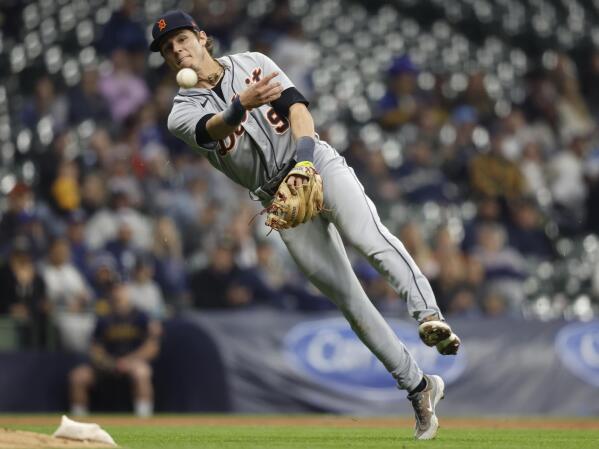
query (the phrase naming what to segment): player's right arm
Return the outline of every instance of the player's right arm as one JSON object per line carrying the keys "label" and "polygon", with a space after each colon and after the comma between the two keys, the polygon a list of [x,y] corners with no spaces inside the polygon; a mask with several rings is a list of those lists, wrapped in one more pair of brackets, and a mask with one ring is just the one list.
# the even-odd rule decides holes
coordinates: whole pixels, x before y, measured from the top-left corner
{"label": "player's right arm", "polygon": [[226,111],[218,112],[206,106],[206,101],[189,98],[176,98],[174,106],[168,118],[168,128],[171,133],[191,147],[210,151],[215,149],[218,141],[224,139],[233,133],[242,121],[246,111],[269,103],[281,97],[282,88],[279,82],[271,82],[279,73],[274,71],[258,82],[249,86],[243,90]]}
{"label": "player's right arm", "polygon": [[238,98],[234,100],[228,109],[213,116],[206,123],[206,130],[209,136],[215,141],[221,140],[232,134],[241,122],[246,111],[269,103],[277,99],[281,96],[282,88],[280,82],[271,82],[278,74],[278,72],[273,72],[263,78],[258,82],[249,86],[239,94]]}

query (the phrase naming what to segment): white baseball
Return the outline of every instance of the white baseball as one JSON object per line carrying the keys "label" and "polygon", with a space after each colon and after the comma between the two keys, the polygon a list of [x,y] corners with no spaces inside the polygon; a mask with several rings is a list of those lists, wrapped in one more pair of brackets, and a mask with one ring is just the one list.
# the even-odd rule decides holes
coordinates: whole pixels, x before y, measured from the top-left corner
{"label": "white baseball", "polygon": [[191,88],[195,86],[198,82],[198,77],[196,73],[193,69],[189,68],[184,68],[179,70],[176,76],[176,80],[179,86],[183,88]]}

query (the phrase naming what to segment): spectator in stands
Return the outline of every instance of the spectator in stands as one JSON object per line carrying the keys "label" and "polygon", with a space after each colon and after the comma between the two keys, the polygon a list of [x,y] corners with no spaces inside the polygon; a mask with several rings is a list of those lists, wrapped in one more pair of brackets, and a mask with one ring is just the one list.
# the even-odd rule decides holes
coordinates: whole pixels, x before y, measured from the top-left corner
{"label": "spectator in stands", "polygon": [[138,0],[124,0],[121,4],[120,9],[114,11],[109,20],[103,27],[102,34],[98,47],[103,54],[110,55],[114,51],[118,49],[124,49],[132,53],[145,51],[147,44],[144,27],[142,23],[142,18]]}
{"label": "spectator in stands", "polygon": [[584,164],[588,144],[586,136],[579,136],[571,137],[566,149],[560,151],[550,160],[548,168],[548,175],[551,192],[553,196],[555,211],[557,215],[557,220],[564,232],[574,233],[579,231],[583,228],[585,217],[585,202],[588,194],[587,187],[584,177]]}
{"label": "spectator in stands", "polygon": [[279,258],[271,242],[265,239],[257,242],[256,251],[256,255],[257,257],[255,269],[256,274],[267,287],[274,291],[281,289],[289,280],[288,272],[286,274],[284,263]]}
{"label": "spectator in stands", "polygon": [[504,295],[497,291],[491,290],[483,297],[481,302],[484,315],[491,318],[495,318],[508,315],[510,314],[510,308],[507,300]]}
{"label": "spectator in stands", "polygon": [[88,171],[92,173],[95,169],[99,173],[103,173],[99,170],[110,170],[110,167],[115,157],[114,150],[115,144],[112,137],[107,128],[101,127],[96,127],[87,143],[86,153],[84,162]]}
{"label": "spectator in stands", "polygon": [[36,191],[39,200],[47,202],[55,211],[59,211],[59,207],[55,204],[55,200],[53,192],[53,185],[57,178],[59,168],[64,162],[73,159],[68,156],[69,149],[72,150],[74,143],[73,135],[68,129],[64,129],[55,133],[53,140],[47,149],[41,154],[37,160],[38,170],[38,179]]}
{"label": "spectator in stands", "polygon": [[44,118],[49,119],[51,128],[55,130],[64,128],[67,122],[68,107],[67,102],[63,95],[57,93],[55,84],[48,75],[44,75],[36,81],[35,88],[34,97],[25,104],[22,113],[23,124],[32,129],[36,129],[39,121]]}
{"label": "spectator in stands", "polygon": [[545,195],[549,192],[546,178],[545,167],[546,161],[540,144],[536,140],[532,140],[525,143],[522,149],[522,157],[519,164],[526,183],[526,191],[528,195],[539,197]]}
{"label": "spectator in stands", "polygon": [[94,296],[96,300],[96,312],[105,313],[108,311],[108,299],[110,295],[110,290],[116,281],[120,280],[117,269],[117,262],[111,254],[106,252],[98,252],[93,257],[90,264],[90,285],[94,292]]}
{"label": "spectator in stands", "polygon": [[[233,31],[238,29],[242,22],[241,21],[244,16],[243,4],[235,0],[223,0],[217,3],[213,3],[202,1],[193,2],[193,8],[190,16],[200,19],[197,21],[203,24],[205,30],[208,35],[213,36],[222,44],[223,48],[228,48],[233,38]],[[280,2],[273,3],[274,9]]]}
{"label": "spectator in stands", "polygon": [[121,211],[117,217],[117,233],[116,237],[105,244],[104,250],[113,256],[117,263],[116,267],[119,275],[122,279],[129,280],[135,265],[136,254],[140,249],[136,244],[133,237],[135,227],[134,216],[128,213],[128,211]]}
{"label": "spectator in stands", "polygon": [[458,254],[462,254],[458,242],[458,237],[455,236],[448,225],[441,225],[436,230],[434,234],[432,249],[433,249],[434,257],[438,260],[445,255],[457,253]]}
{"label": "spectator in stands", "polygon": [[128,378],[132,381],[135,414],[143,418],[153,414],[152,362],[159,353],[161,327],[160,323],[151,319],[144,313],[134,308],[130,301],[128,284],[117,283],[112,286],[110,297],[110,311],[108,315],[99,317],[93,334],[90,352],[90,363],[80,365],[73,369],[69,375],[71,410],[74,415],[86,415],[89,411],[89,390],[104,376]]}
{"label": "spectator in stands", "polygon": [[530,122],[538,128],[542,129],[543,134],[548,135],[545,140],[550,146],[554,148],[559,127],[559,115],[557,110],[558,94],[555,84],[548,78],[546,72],[533,71],[528,75],[527,96],[524,105],[524,110]]}
{"label": "spectator in stands", "polygon": [[2,253],[6,253],[10,249],[10,245],[18,233],[22,233],[21,224],[27,217],[31,215],[31,207],[33,199],[33,194],[29,186],[19,181],[10,191],[7,197],[7,207],[0,216],[0,238]]}
{"label": "spectator in stands", "polygon": [[51,224],[55,224],[48,209],[42,203],[37,201],[36,195],[29,185],[23,182],[17,182],[7,196],[7,208],[0,216],[0,256],[5,254],[9,251],[16,236],[23,235],[27,237],[33,257],[36,259],[45,252],[47,241],[47,229],[51,228]]}
{"label": "spectator in stands", "polygon": [[131,200],[129,191],[118,186],[111,186],[109,207],[104,207],[95,212],[89,219],[86,226],[86,242],[91,249],[95,250],[103,248],[106,243],[112,239],[116,238],[119,224],[119,217],[127,216],[128,224],[132,227],[133,233],[132,237],[136,246],[142,249],[146,249],[150,248],[152,243],[151,230],[151,222],[145,215],[131,207]]}
{"label": "spectator in stands", "polygon": [[92,295],[82,275],[70,261],[70,255],[69,242],[66,237],[57,237],[50,244],[47,258],[42,266],[41,271],[46,286],[48,299],[52,309],[52,315],[58,329],[63,349],[86,352],[94,321],[92,311]]}
{"label": "spectator in stands", "polygon": [[106,170],[108,176],[107,181],[112,192],[118,192],[124,194],[126,198],[128,206],[136,210],[141,208],[143,204],[143,192],[135,172],[140,162],[138,158],[139,154],[132,146],[121,141],[112,148],[113,156],[109,166]]}
{"label": "spectator in stands", "polygon": [[68,119],[70,125],[77,125],[86,120],[92,120],[97,124],[107,124],[110,120],[110,109],[99,89],[99,76],[97,67],[88,67],[83,70],[80,83],[72,87],[68,93],[68,100],[69,110]]}
{"label": "spectator in stands", "polygon": [[132,273],[131,280],[129,285],[130,297],[132,305],[154,319],[161,320],[166,317],[166,309],[162,293],[157,283],[153,280],[154,272],[154,260],[148,255],[139,253],[136,257],[136,262]]}
{"label": "spectator in stands", "polygon": [[514,316],[521,316],[521,305],[524,300],[523,283],[528,271],[524,259],[521,254],[507,245],[507,235],[504,227],[498,224],[483,224],[478,231],[477,245],[472,251],[471,256],[483,265],[484,271],[484,277],[486,296],[492,293],[497,294],[507,301],[509,309]]}
{"label": "spectator in stands", "polygon": [[401,191],[402,197],[407,201],[411,203],[424,203],[428,201],[439,203],[446,203],[457,194],[456,188],[449,184],[444,174],[435,160],[431,146],[426,142],[421,140],[416,142],[409,147],[406,159],[402,165],[396,170],[395,175]]}
{"label": "spectator in stands", "polygon": [[497,198],[489,196],[479,196],[476,200],[476,215],[472,220],[464,222],[464,237],[462,241],[462,249],[467,252],[471,251],[477,243],[479,229],[482,225],[486,224],[501,223],[503,218],[501,205]]}
{"label": "spectator in stands", "polygon": [[100,81],[100,90],[106,102],[110,107],[112,120],[116,123],[122,123],[128,117],[136,112],[149,98],[149,91],[144,79],[134,73],[127,51],[120,49],[115,49],[112,53],[111,57],[113,68],[111,72],[103,76]]}
{"label": "spectator in stands", "polygon": [[488,152],[479,154],[472,158],[470,165],[470,183],[473,193],[481,195],[495,197],[502,200],[510,201],[520,198],[525,192],[525,183],[524,178],[517,164],[509,159],[505,155],[505,135],[502,131],[498,131],[492,134],[491,139],[490,148]]}
{"label": "spectator in stands", "polygon": [[465,104],[474,108],[478,117],[480,117],[480,123],[487,124],[494,118],[494,106],[495,102],[490,98],[485,83],[486,72],[481,71],[477,71],[470,74],[466,89],[458,99],[458,104]]}
{"label": "spectator in stands", "polygon": [[155,262],[155,280],[159,285],[168,303],[175,304],[179,304],[187,301],[187,283],[181,238],[179,231],[171,218],[167,216],[161,216],[156,219],[153,232],[153,244],[151,249]]}
{"label": "spectator in stands", "polygon": [[84,211],[80,209],[72,212],[66,219],[66,232],[65,234],[69,244],[70,253],[71,257],[71,261],[74,266],[86,279],[90,279],[90,274],[91,252],[85,242],[85,225],[86,215]]}
{"label": "spectator in stands", "polygon": [[57,211],[63,215],[66,215],[75,210],[79,209],[81,202],[81,195],[79,181],[79,169],[75,161],[65,160],[60,163],[57,169],[56,177],[51,186],[51,197]]}
{"label": "spectator in stands", "polygon": [[554,254],[551,242],[544,231],[540,213],[533,199],[525,198],[516,202],[511,205],[511,214],[512,218],[510,226],[508,228],[508,239],[509,245],[519,251],[523,256],[532,257],[539,259],[550,259]]}
{"label": "spectator in stands", "polygon": [[45,284],[36,267],[32,255],[32,248],[26,236],[16,236],[13,241],[7,262],[0,266],[0,314],[11,318],[18,324],[19,342],[22,348],[45,348],[47,343],[48,325],[48,304]]}
{"label": "spectator in stands", "polygon": [[238,266],[245,269],[254,267],[257,262],[256,245],[256,241],[253,234],[253,228],[248,225],[259,211],[247,204],[241,205],[229,226],[225,230],[225,234],[234,241],[235,249],[236,247],[235,261]]}
{"label": "spectator in stands", "polygon": [[502,144],[503,149],[502,153],[508,160],[517,161],[521,159],[525,147],[528,143],[533,142],[539,143],[534,128],[529,125],[522,110],[513,106],[509,114],[502,118],[500,122],[501,129],[505,132]]}
{"label": "spectator in stands", "polygon": [[439,267],[431,249],[429,245],[424,238],[420,225],[415,221],[410,221],[401,227],[399,236],[401,241],[412,256],[418,266],[428,279],[434,278],[438,273]]}
{"label": "spectator in stands", "polygon": [[99,171],[91,171],[83,176],[81,183],[81,206],[86,215],[86,220],[108,204],[108,190],[103,172]]}
{"label": "spectator in stands", "polygon": [[387,91],[378,104],[379,112],[379,122],[384,128],[393,129],[407,122],[414,120],[417,116],[421,100],[421,95],[418,91],[416,80],[416,76],[418,72],[416,67],[408,55],[404,55],[394,60],[388,72],[389,78]]}
{"label": "spectator in stands", "polygon": [[251,271],[240,268],[235,262],[235,249],[232,239],[222,238],[216,244],[211,253],[209,265],[205,268],[191,274],[190,283],[193,307],[199,309],[221,309],[246,307],[268,299],[260,296],[263,292],[263,285]]}
{"label": "spectator in stands", "polygon": [[438,272],[431,279],[431,285],[434,291],[442,311],[447,314],[470,316],[475,316],[479,314],[477,299],[480,279],[470,276],[469,266],[470,262],[464,255],[452,237],[447,227],[442,227],[436,230],[434,252]]}
{"label": "spectator in stands", "polygon": [[[162,152],[163,150],[166,154],[167,149],[163,147],[164,142],[161,127],[162,124],[158,122],[158,112],[156,104],[153,102],[148,102],[139,110],[137,128],[138,140],[137,145],[142,157],[146,158],[157,150],[154,147],[159,146]],[[143,170],[143,166],[139,168]]]}
{"label": "spectator in stands", "polygon": [[[441,168],[446,177],[457,186],[462,197],[466,197],[471,195],[468,182],[469,176],[469,165],[471,160],[474,156],[478,155],[477,150],[473,142],[473,132],[479,121],[478,113],[473,107],[466,105],[460,105],[454,109],[451,115],[451,121],[448,125],[449,137],[441,140]],[[451,135],[455,132],[455,136]]]}
{"label": "spectator in stands", "polygon": [[441,268],[438,277],[433,280],[431,284],[439,303],[441,310],[448,315],[475,316],[479,314],[479,309],[477,299],[477,289],[466,282],[466,275],[464,261],[456,255],[444,256],[440,264]]}
{"label": "spectator in stands", "polygon": [[373,201],[384,211],[390,205],[398,201],[400,196],[400,190],[396,181],[392,176],[390,169],[384,158],[381,150],[377,148],[366,152],[363,147],[358,150],[366,153],[363,158],[364,170],[362,180]]}
{"label": "spectator in stands", "polygon": [[284,257],[277,251],[276,246],[270,239],[258,240],[256,246],[256,264],[250,269],[257,280],[256,285],[260,286],[260,297],[275,307],[292,310],[328,310],[332,304],[328,299],[324,297],[314,288],[310,288],[304,276],[296,272],[294,267],[286,266]]}
{"label": "spectator in stands", "polygon": [[564,142],[576,135],[588,135],[593,129],[595,125],[591,117],[591,115],[581,93],[575,65],[568,55],[564,53],[559,53],[557,59],[557,63],[551,74],[556,84],[559,95],[556,107],[557,107],[559,122],[559,135]]}
{"label": "spectator in stands", "polygon": [[[432,105],[423,105],[420,111],[417,119],[418,135],[418,139],[426,143],[435,149],[439,148],[439,132],[443,125],[445,125],[447,112],[442,105]],[[437,164],[439,167],[441,161],[437,160]]]}
{"label": "spectator in stands", "polygon": [[298,90],[310,101],[314,94],[310,76],[314,69],[314,60],[315,50],[310,42],[305,39],[303,29],[300,22],[294,21],[288,21],[288,25],[282,34],[272,42],[273,46],[269,56],[278,63],[280,67],[288,76],[292,81]]}

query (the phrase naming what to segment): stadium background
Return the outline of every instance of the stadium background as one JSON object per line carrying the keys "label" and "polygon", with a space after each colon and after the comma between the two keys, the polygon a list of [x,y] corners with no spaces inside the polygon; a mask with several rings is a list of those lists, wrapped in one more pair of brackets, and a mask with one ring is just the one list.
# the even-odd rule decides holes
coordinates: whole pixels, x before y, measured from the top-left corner
{"label": "stadium background", "polygon": [[[285,353],[272,358],[290,338],[287,332],[296,325],[337,316],[335,310],[297,272],[276,235],[268,236],[260,218],[249,224],[260,206],[167,132],[166,121],[177,86],[158,55],[147,53],[149,29],[159,13],[177,6],[189,11],[217,44],[216,55],[256,49],[269,55],[283,68],[309,100],[319,134],[348,158],[390,229],[398,234],[432,284],[446,316],[465,336],[466,357],[449,391],[459,412],[597,414],[597,312],[599,289],[598,239],[599,152],[597,126],[599,107],[599,2],[488,0],[363,2],[343,1],[112,1],[5,1],[0,5],[0,125],[1,189],[0,252],[5,273],[12,253],[28,254],[38,276],[25,315],[11,314],[8,294],[0,300],[2,411],[51,411],[67,409],[66,384],[68,369],[84,355],[96,314],[105,313],[106,286],[116,277],[130,282],[133,302],[164,323],[163,347],[156,371],[157,411],[310,411],[373,412],[408,411],[406,403],[380,405],[375,396],[389,387],[375,379],[364,391],[381,390],[365,398],[326,386],[345,382],[353,389],[362,373],[294,373],[288,385],[289,371],[277,372]],[[373,303],[400,327],[409,325],[405,305],[375,272],[351,253],[358,274]],[[537,393],[548,385],[565,387],[549,401]],[[24,388],[43,366],[47,374],[37,388]],[[68,282],[57,282],[53,274],[68,267]],[[491,398],[482,399],[490,385],[505,385]],[[520,399],[508,401],[496,402],[507,390]],[[11,291],[4,275],[1,291]]]}

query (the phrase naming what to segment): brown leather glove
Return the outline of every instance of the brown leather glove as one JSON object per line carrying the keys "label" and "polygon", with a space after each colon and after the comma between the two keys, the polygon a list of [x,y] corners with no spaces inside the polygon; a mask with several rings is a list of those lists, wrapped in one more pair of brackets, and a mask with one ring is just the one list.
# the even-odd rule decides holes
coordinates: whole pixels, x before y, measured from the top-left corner
{"label": "brown leather glove", "polygon": [[[268,214],[265,224],[275,230],[287,229],[295,227],[310,220],[319,214],[323,208],[323,187],[321,177],[315,169],[312,163],[303,161],[297,164],[287,175],[283,181],[279,186],[272,203],[266,210]],[[306,178],[306,182],[298,187],[287,184],[287,180],[290,176],[296,176]]]}

